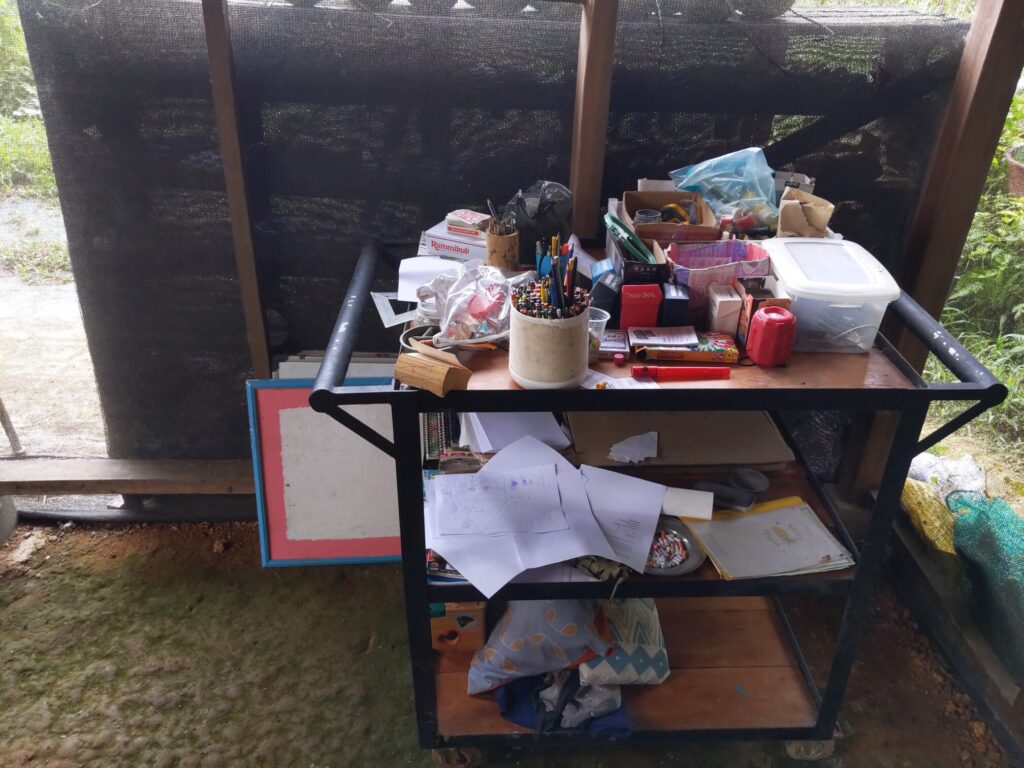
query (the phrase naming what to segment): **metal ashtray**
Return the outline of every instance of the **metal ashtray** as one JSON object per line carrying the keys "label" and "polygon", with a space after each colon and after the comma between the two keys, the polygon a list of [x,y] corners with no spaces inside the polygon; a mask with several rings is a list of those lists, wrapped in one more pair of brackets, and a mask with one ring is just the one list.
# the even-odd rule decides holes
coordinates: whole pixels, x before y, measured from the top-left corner
{"label": "metal ashtray", "polygon": [[[648,558],[644,573],[649,575],[666,576],[677,576],[690,573],[701,567],[706,559],[706,553],[686,525],[673,517],[662,516],[659,521]],[[685,552],[685,556],[680,559],[680,552]]]}

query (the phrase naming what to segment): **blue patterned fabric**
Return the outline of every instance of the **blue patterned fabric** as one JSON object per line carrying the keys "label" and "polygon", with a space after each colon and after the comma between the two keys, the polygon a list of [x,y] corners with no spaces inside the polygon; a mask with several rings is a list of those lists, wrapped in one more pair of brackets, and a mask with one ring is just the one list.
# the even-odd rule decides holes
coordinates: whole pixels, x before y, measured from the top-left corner
{"label": "blue patterned fabric", "polygon": [[657,610],[653,600],[648,598],[603,601],[601,605],[610,629],[614,646],[613,650],[605,656],[591,659],[580,666],[581,682],[588,685],[611,684],[655,684],[663,682],[669,675],[669,662]]}
{"label": "blue patterned fabric", "polygon": [[597,607],[597,601],[586,600],[510,601],[504,615],[490,634],[484,647],[475,653],[470,666],[468,678],[468,693],[472,695],[494,689],[515,679],[573,667],[586,659],[610,653],[613,649],[605,621]]}

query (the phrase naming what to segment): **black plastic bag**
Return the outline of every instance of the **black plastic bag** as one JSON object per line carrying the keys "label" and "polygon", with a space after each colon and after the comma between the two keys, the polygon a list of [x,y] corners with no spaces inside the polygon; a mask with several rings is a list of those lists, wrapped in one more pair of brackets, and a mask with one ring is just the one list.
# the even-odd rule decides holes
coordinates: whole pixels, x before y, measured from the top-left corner
{"label": "black plastic bag", "polygon": [[519,234],[520,264],[534,266],[537,241],[548,242],[552,236],[560,235],[563,242],[567,242],[572,232],[573,218],[573,203],[571,191],[561,183],[550,181],[537,181],[525,191],[520,190],[505,206],[505,217],[513,219]]}

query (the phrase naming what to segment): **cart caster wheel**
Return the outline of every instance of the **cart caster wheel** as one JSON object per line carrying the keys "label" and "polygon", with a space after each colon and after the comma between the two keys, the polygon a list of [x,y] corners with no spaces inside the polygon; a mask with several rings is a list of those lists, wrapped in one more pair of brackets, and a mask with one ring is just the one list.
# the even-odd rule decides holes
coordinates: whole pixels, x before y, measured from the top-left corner
{"label": "cart caster wheel", "polygon": [[461,748],[445,748],[432,750],[433,763],[438,768],[476,768],[482,763],[482,755],[479,749],[463,747]]}
{"label": "cart caster wheel", "polygon": [[831,739],[826,741],[790,741],[786,742],[786,751],[788,756],[794,760],[807,761],[816,761],[825,759],[830,757],[834,754],[835,748],[835,740]]}

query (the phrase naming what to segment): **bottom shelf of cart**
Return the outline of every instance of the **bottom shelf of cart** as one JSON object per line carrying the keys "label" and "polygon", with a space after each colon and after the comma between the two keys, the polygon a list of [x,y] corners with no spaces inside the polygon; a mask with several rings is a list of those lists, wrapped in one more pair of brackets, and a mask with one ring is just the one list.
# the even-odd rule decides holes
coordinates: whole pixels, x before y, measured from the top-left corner
{"label": "bottom shelf of cart", "polygon": [[[622,693],[635,736],[649,737],[658,733],[723,738],[813,738],[819,710],[805,680],[772,601],[762,597],[658,599],[657,603],[672,672],[663,684],[648,686],[623,686]],[[448,744],[482,743],[494,738],[528,739],[534,736],[545,739],[602,738],[579,733],[561,732],[538,734],[501,718],[493,694],[470,696],[466,693],[468,667],[472,654],[437,654],[436,673],[439,739]]]}

